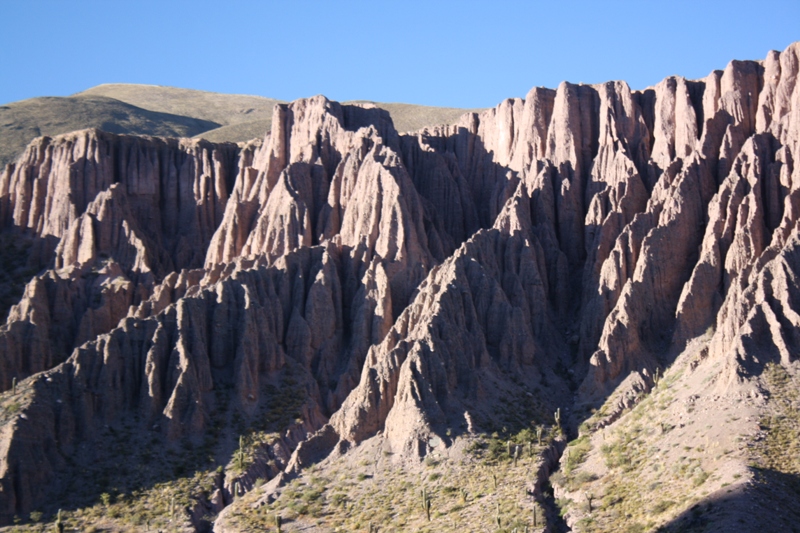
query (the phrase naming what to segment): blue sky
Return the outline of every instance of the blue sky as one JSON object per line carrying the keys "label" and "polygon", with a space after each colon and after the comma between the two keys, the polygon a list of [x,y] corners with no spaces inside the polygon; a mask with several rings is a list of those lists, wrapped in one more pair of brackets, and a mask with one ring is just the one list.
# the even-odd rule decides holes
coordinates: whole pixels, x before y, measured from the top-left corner
{"label": "blue sky", "polygon": [[800,0],[703,1],[553,1],[549,2],[475,1],[320,1],[158,0],[0,0],[0,104],[32,97],[68,95],[101,83],[123,82],[155,84],[231,93],[254,94],[289,100],[321,93],[335,100],[361,99],[459,107],[488,107],[508,97],[524,96],[532,86],[556,87],[561,80],[590,83],[622,78],[638,90],[676,73],[693,79],[725,66],[730,59],[763,59],[771,48],[781,50],[800,37]]}

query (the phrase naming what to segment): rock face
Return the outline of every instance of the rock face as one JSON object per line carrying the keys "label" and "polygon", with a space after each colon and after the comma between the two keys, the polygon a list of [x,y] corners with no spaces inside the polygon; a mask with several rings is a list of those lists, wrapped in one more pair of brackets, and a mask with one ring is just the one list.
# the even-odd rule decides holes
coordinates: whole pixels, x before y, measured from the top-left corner
{"label": "rock face", "polygon": [[[798,302],[800,182],[800,89],[797,85],[799,44],[762,62],[737,61],[697,82],[672,76],[646,91],[632,91],[624,82],[540,88],[456,123],[399,136],[386,112],[371,106],[341,105],[320,96],[277,106],[266,138],[239,145],[123,136],[87,131],[37,140],[0,178],[0,222],[5,233],[32,241],[30,264],[47,266],[31,280],[0,331],[0,384],[6,390],[27,376],[19,409],[26,416],[5,421],[0,459],[0,518],[7,522],[47,501],[78,448],[92,447],[97,429],[134,413],[141,426],[171,441],[204,435],[218,407],[217,391],[231,391],[236,412],[246,419],[275,408],[267,389],[290,375],[302,400],[298,419],[281,435],[279,455],[288,474],[381,433],[399,458],[425,455],[432,437],[447,442],[462,434],[549,420],[554,409],[572,404],[597,406],[631,375],[647,386],[656,370],[668,367],[692,340],[714,331],[707,353],[727,368],[720,386],[756,375],[768,360],[789,365],[800,351]],[[525,407],[507,411],[505,401]]]}
{"label": "rock face", "polygon": [[29,263],[54,267],[30,281],[21,302],[10,311],[6,325],[0,329],[1,362],[0,380],[3,390],[10,387],[12,378],[20,379],[49,368],[67,358],[74,347],[111,330],[127,314],[129,306],[146,299],[155,284],[171,271],[202,266],[204,251],[221,219],[236,173],[237,145],[214,145],[201,141],[171,140],[113,135],[88,129],[52,139],[45,137],[33,142],[16,164],[8,166],[0,179],[0,223],[19,238],[32,240]]}

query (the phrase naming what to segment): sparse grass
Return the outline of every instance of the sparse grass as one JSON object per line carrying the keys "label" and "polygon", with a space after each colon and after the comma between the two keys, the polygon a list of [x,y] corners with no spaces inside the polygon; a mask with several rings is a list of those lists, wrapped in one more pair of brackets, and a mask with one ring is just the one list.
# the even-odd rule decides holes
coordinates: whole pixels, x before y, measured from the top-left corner
{"label": "sparse grass", "polygon": [[765,368],[762,376],[769,388],[771,396],[771,411],[760,420],[760,428],[767,434],[764,439],[753,444],[755,455],[753,460],[758,467],[769,469],[788,474],[800,474],[800,383],[779,364],[770,362]]}
{"label": "sparse grass", "polygon": [[[273,503],[253,509],[252,504],[257,495],[248,494],[237,504],[231,519],[231,527],[243,530],[262,530],[271,524],[272,517],[277,513],[283,517],[289,531],[316,524],[329,531],[366,531],[371,523],[382,531],[436,531],[451,532],[489,528],[493,531],[521,531],[532,525],[533,502],[526,488],[532,484],[545,446],[522,447],[516,461],[507,452],[508,439],[490,435],[475,438],[456,459],[440,453],[437,458],[414,465],[393,463],[394,456],[375,451],[377,462],[362,460],[357,462],[360,468],[366,462],[374,476],[345,475],[352,470],[353,459],[346,457],[339,460],[352,463],[328,465],[321,473],[305,473],[285,487]],[[421,491],[424,487],[431,499],[431,522],[427,520],[421,501]],[[539,526],[543,524],[544,510],[537,506]],[[498,506],[501,526],[497,527],[496,521]],[[523,440],[525,435],[515,434],[511,438]]]}
{"label": "sparse grass", "polygon": [[592,448],[591,441],[588,435],[584,435],[569,444],[565,451],[566,457],[564,467],[565,475],[569,476],[576,467],[584,462],[588,454]]}
{"label": "sparse grass", "polygon": [[[620,410],[618,398],[611,398],[582,424],[579,438],[569,444],[561,461],[562,469],[550,478],[560,498],[556,501],[562,511],[580,532],[621,531],[651,531],[686,510],[716,488],[720,478],[712,477],[708,463],[713,460],[708,450],[712,443],[692,440],[669,442],[681,438],[673,434],[677,427],[671,423],[673,413],[690,411],[684,403],[676,404],[674,387],[679,386],[682,371],[667,372],[650,394],[640,394],[632,408]],[[586,503],[588,493],[593,499],[591,514]],[[602,428],[610,416],[616,417],[612,425]],[[692,432],[686,429],[677,429],[683,434]]]}

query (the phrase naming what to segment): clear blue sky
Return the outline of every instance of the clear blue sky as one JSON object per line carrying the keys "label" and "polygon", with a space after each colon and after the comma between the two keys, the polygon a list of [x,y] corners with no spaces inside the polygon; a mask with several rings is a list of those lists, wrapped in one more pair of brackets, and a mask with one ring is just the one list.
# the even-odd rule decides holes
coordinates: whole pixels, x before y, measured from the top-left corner
{"label": "clear blue sky", "polygon": [[104,0],[0,0],[0,104],[32,97],[68,95],[101,83],[121,82],[156,84],[230,93],[254,94],[289,100],[321,93],[335,100],[361,99],[459,107],[490,107],[507,97],[524,96],[532,86],[555,87],[562,80],[590,83],[622,78],[638,90],[676,73],[693,79],[725,66],[730,59],[763,59],[770,48],[781,50],[800,37],[800,0],[695,1],[548,1],[372,1]]}

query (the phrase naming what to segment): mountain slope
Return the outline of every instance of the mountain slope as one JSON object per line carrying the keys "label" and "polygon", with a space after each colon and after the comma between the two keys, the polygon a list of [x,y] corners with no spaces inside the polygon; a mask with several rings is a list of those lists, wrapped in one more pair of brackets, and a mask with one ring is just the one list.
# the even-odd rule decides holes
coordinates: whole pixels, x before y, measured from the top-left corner
{"label": "mountain slope", "polygon": [[189,137],[219,126],[215,122],[191,117],[153,111],[137,107],[115,99],[102,96],[75,96],[62,98],[36,98],[0,106],[0,166],[4,166],[20,155],[29,142],[36,137],[56,135],[86,128],[98,128],[111,133],[125,133],[171,137]]}
{"label": "mountain slope", "polygon": [[[52,136],[88,128],[97,128],[110,133],[116,133],[170,137],[200,137],[215,142],[243,142],[261,138],[271,127],[273,109],[278,100],[257,96],[235,95],[151,85],[125,84],[103,84],[68,97],[45,97],[10,103],[0,107],[0,166],[4,166],[20,155],[31,140],[40,136]],[[454,122],[469,109],[441,108],[408,104],[374,104],[391,112],[397,131],[413,131],[429,125]]]}
{"label": "mountain slope", "polygon": [[257,120],[267,120],[271,117],[273,106],[280,101],[274,99],[247,95],[232,95],[187,89],[150,85],[128,84],[102,84],[78,93],[73,96],[99,96],[111,98],[157,112],[194,117],[224,126]]}
{"label": "mountain slope", "polygon": [[320,96],[275,106],[267,134],[241,144],[128,136],[89,130],[35,140],[0,177],[0,232],[31,250],[27,267],[39,269],[0,331],[0,519],[49,517],[60,507],[72,527],[149,527],[222,532],[264,530],[280,518],[286,531],[539,529],[585,531],[781,530],[792,527],[800,468],[785,452],[800,443],[796,389],[800,344],[799,245],[800,53],[800,42],[761,61],[737,61],[699,81],[672,77],[645,91],[633,91],[623,82],[542,88],[448,124],[401,133],[389,112],[369,104],[339,104]]}

